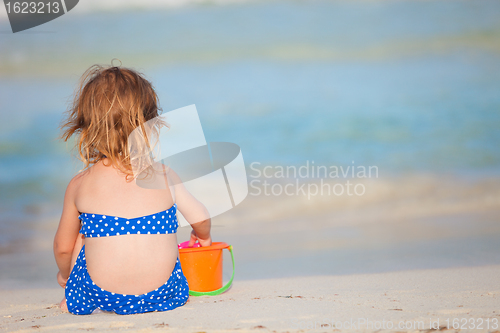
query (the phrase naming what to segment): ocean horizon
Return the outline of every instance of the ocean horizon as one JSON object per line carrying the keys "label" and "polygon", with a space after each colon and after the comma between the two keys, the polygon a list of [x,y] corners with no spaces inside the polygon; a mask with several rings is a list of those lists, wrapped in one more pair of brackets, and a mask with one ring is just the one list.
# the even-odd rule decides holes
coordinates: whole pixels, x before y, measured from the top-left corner
{"label": "ocean horizon", "polygon": [[[406,179],[410,182],[427,174],[438,180],[443,177],[455,177],[462,180],[498,177],[500,169],[500,24],[500,3],[493,1],[320,1],[285,1],[212,2],[180,1],[174,7],[164,7],[159,1],[93,2],[82,2],[65,16],[24,33],[0,34],[0,246],[36,234],[35,223],[58,214],[67,182],[82,168],[70,143],[61,142],[59,127],[82,72],[94,63],[109,64],[114,57],[120,59],[124,66],[139,69],[154,83],[164,113],[193,103],[197,106],[207,141],[234,142],[240,146],[249,172],[251,163],[257,162],[264,166],[299,167],[308,161],[327,166],[377,166],[380,179]],[[0,20],[0,31],[11,31],[4,15]]]}

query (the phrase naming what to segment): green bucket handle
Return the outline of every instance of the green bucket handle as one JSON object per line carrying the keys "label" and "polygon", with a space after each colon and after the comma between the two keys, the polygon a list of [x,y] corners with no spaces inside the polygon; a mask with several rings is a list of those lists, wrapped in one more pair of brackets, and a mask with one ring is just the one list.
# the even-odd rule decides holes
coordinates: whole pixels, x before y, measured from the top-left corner
{"label": "green bucket handle", "polygon": [[227,248],[231,254],[231,257],[233,269],[232,275],[229,281],[222,287],[216,290],[212,291],[205,292],[201,292],[189,290],[189,295],[194,296],[213,296],[218,295],[226,291],[231,285],[233,281],[235,272],[234,259],[234,255],[232,249],[232,245],[229,245]]}

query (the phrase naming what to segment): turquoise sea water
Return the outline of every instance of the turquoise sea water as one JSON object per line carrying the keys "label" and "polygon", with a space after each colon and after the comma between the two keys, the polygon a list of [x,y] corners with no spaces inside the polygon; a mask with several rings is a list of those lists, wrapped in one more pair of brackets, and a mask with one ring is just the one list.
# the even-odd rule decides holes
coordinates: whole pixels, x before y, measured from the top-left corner
{"label": "turquoise sea water", "polygon": [[30,219],[59,209],[66,184],[80,166],[69,152],[70,146],[57,140],[59,123],[78,78],[93,63],[109,63],[112,58],[120,58],[123,64],[143,71],[154,83],[165,111],[196,103],[208,141],[229,141],[240,145],[247,165],[256,160],[262,164],[303,165],[308,161],[328,165],[377,165],[383,178],[402,173],[497,173],[500,163],[500,1],[271,1],[229,5],[206,5],[156,10],[91,11],[85,14],[69,14],[25,33],[11,34],[4,18],[0,26],[0,245],[30,231]]}

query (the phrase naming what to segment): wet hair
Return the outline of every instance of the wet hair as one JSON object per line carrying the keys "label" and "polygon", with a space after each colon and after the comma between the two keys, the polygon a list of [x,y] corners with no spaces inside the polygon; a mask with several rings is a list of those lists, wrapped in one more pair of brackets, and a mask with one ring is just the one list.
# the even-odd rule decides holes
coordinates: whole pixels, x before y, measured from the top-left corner
{"label": "wet hair", "polygon": [[110,164],[129,176],[133,175],[127,144],[128,137],[132,131],[138,127],[143,127],[144,123],[158,116],[160,111],[158,97],[151,83],[140,73],[132,69],[114,66],[93,65],[82,75],[71,106],[66,112],[67,116],[61,126],[63,130],[62,139],[66,141],[76,134],[75,146],[84,165],[84,170],[107,157]]}

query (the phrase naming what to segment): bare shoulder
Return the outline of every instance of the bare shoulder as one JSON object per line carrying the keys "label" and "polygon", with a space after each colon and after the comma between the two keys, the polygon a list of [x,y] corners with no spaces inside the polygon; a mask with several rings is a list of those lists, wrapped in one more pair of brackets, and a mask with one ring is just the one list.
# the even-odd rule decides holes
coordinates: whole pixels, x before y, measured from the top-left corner
{"label": "bare shoulder", "polygon": [[170,167],[162,164],[162,166],[164,169],[164,175],[166,176],[169,181],[170,185],[176,185],[182,183],[182,181],[178,174]]}
{"label": "bare shoulder", "polygon": [[[166,177],[168,179],[169,183],[173,180],[175,184],[179,177],[177,174],[173,169],[166,165],[161,163],[162,162],[155,162],[147,168],[147,172],[151,172],[157,176],[161,176],[162,178]],[[169,184],[172,185],[174,184]]]}
{"label": "bare shoulder", "polygon": [[66,195],[70,195],[70,196],[74,195],[77,191],[81,184],[88,175],[90,171],[90,168],[80,172],[71,179],[67,187],[66,191]]}

